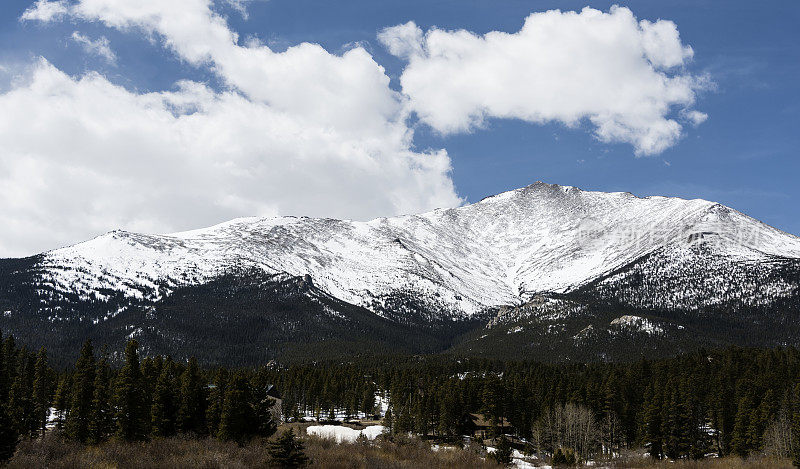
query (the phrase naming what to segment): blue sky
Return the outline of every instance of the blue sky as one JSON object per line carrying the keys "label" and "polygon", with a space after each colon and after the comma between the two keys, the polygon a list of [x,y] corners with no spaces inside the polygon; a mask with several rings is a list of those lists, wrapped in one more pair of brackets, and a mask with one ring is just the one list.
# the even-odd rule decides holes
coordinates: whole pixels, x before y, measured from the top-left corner
{"label": "blue sky", "polygon": [[[786,231],[800,235],[800,160],[800,95],[797,85],[800,74],[800,3],[789,1],[746,2],[742,1],[597,2],[545,1],[358,1],[257,0],[245,2],[246,18],[228,4],[218,3],[214,7],[241,38],[258,37],[276,53],[303,42],[318,43],[333,55],[340,55],[356,45],[363,46],[391,79],[390,88],[401,91],[400,78],[407,63],[390,53],[376,37],[381,29],[412,21],[425,32],[435,27],[446,30],[465,29],[479,35],[492,31],[518,32],[528,14],[550,9],[579,10],[587,5],[605,12],[614,4],[628,7],[638,19],[674,21],[683,44],[692,48],[695,55],[683,68],[695,75],[707,76],[714,85],[698,91],[694,107],[709,116],[706,121],[696,127],[685,125],[679,142],[656,154],[637,156],[631,144],[599,142],[585,120],[575,129],[558,122],[538,124],[516,119],[489,118],[480,128],[444,135],[413,116],[408,119],[414,132],[413,151],[445,149],[449,155],[456,194],[469,202],[539,180],[595,190],[632,192],[638,195],[669,195],[716,200]],[[95,70],[112,83],[138,93],[175,90],[177,80],[187,79],[205,84],[218,91],[226,87],[219,75],[179,56],[152,36],[75,17],[45,23],[19,20],[32,1],[6,0],[0,8],[0,62],[8,72],[0,74],[0,92],[13,88],[17,70],[42,57],[59,70],[74,78]],[[106,37],[116,58],[113,63],[85,49],[71,37],[77,31],[89,38]]]}

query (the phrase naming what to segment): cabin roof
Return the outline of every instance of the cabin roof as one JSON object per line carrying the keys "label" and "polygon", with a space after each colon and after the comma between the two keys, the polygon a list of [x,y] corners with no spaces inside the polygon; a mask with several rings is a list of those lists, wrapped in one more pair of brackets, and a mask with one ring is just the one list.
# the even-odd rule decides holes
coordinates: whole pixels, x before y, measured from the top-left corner
{"label": "cabin roof", "polygon": [[[468,416],[471,421],[478,427],[484,427],[488,428],[493,426],[491,419],[483,414],[477,413],[469,413]],[[502,427],[504,428],[513,426],[505,418],[501,418],[500,422],[498,422],[498,427]]]}

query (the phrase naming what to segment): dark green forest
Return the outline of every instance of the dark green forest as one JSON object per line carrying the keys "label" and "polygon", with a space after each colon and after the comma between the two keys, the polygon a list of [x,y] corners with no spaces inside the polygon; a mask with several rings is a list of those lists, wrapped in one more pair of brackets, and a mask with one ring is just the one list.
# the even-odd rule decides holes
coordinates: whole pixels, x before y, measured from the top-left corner
{"label": "dark green forest", "polygon": [[[53,369],[46,350],[32,351],[9,336],[0,340],[0,457],[7,460],[19,443],[54,431],[83,444],[97,444],[107,440],[140,441],[185,434],[241,443],[273,435],[281,421],[292,421],[311,415],[323,421],[333,416],[368,417],[380,413],[379,396],[389,402],[383,421],[393,434],[413,433],[424,439],[460,444],[469,432],[464,417],[469,413],[480,413],[493,424],[490,436],[506,438],[527,452],[560,457],[568,452],[583,460],[611,457],[627,449],[643,448],[655,459],[697,459],[711,456],[767,454],[800,460],[800,353],[796,348],[700,350],[673,358],[622,363],[560,364],[435,356],[391,356],[287,365],[271,362],[259,367],[238,368],[200,367],[194,358],[182,363],[163,356],[140,356],[136,340],[129,341],[124,351],[96,350],[88,340],[69,368]],[[283,402],[278,407],[269,390],[278,388]],[[583,428],[582,433],[569,433],[571,427]]]}

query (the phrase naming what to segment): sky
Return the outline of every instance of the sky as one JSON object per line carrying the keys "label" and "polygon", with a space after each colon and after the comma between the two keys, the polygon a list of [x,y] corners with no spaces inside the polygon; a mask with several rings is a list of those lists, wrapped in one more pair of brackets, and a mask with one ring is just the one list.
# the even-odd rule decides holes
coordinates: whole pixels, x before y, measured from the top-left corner
{"label": "sky", "polygon": [[500,0],[460,1],[161,0],[5,0],[0,7],[0,257],[24,256],[78,242],[114,229],[161,233],[204,227],[236,217],[289,215],[365,219],[457,206],[540,180],[585,189],[715,200],[795,235],[800,233],[799,183],[800,79],[800,3],[789,1],[570,2]]}

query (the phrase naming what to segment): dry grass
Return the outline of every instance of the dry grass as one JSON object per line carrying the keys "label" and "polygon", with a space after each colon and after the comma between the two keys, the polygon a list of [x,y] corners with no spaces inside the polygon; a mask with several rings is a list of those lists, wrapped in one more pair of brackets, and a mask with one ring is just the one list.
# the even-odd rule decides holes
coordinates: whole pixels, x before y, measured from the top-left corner
{"label": "dry grass", "polygon": [[790,460],[779,460],[762,457],[755,457],[744,459],[737,457],[726,457],[721,459],[711,458],[693,461],[692,460],[666,461],[641,460],[637,461],[618,462],[609,466],[615,468],[670,469],[741,469],[764,468],[787,469],[793,468]]}
{"label": "dry grass", "polygon": [[[42,439],[23,442],[14,457],[7,465],[8,469],[27,468],[80,469],[84,468],[103,469],[175,469],[192,468],[211,469],[266,468],[270,467],[266,439],[255,440],[241,447],[233,443],[226,443],[210,438],[175,437],[140,443],[129,443],[110,441],[99,445],[87,446],[63,439],[54,433]],[[439,451],[432,451],[429,444],[416,438],[379,438],[373,442],[359,442],[351,444],[337,444],[332,441],[305,436],[306,453],[312,461],[312,467],[341,469],[376,469],[498,468],[499,466],[483,459],[480,447],[443,449]],[[625,461],[597,465],[610,468],[719,469],[769,468],[792,468],[789,460],[727,458],[696,461],[654,461],[631,456]],[[294,424],[295,431],[303,436],[306,424]]]}
{"label": "dry grass", "polygon": [[386,469],[447,468],[499,468],[496,464],[483,460],[478,452],[468,449],[457,449],[435,452],[431,450],[430,444],[415,438],[379,438],[374,443],[336,444],[332,441],[315,438],[307,438],[307,454],[317,467],[344,469],[378,468]]}
{"label": "dry grass", "polygon": [[181,469],[189,467],[198,468],[233,468],[268,467],[269,458],[264,444],[256,443],[240,447],[234,443],[225,443],[211,438],[201,439],[182,437],[158,439],[143,443],[130,443],[111,441],[99,445],[87,446],[65,440],[55,435],[47,435],[44,439],[23,442],[9,463],[7,468],[33,468],[45,467],[59,469],[95,468],[99,469],[123,468],[148,469],[152,468]]}
{"label": "dry grass", "polygon": [[[129,443],[111,441],[98,445],[87,446],[62,439],[57,435],[51,434],[42,439],[23,442],[8,465],[8,469],[31,468],[76,469],[80,468],[115,469],[176,469],[191,468],[211,469],[266,468],[270,466],[266,440],[255,440],[241,447],[233,443],[225,443],[209,438],[201,439],[185,437],[158,439],[141,443]],[[313,467],[330,468],[477,468],[495,468],[499,467],[482,460],[478,453],[470,450],[431,451],[429,444],[413,438],[387,439],[381,438],[374,442],[336,445],[333,441],[305,437],[306,453],[313,463]]]}

